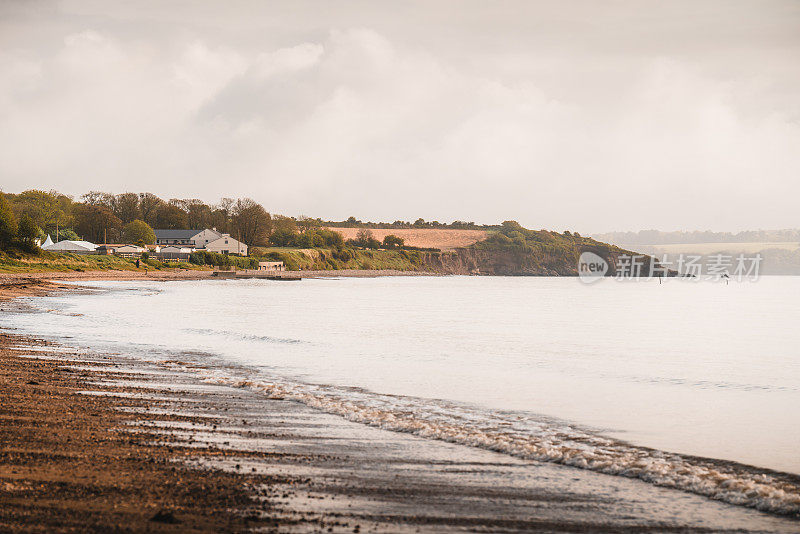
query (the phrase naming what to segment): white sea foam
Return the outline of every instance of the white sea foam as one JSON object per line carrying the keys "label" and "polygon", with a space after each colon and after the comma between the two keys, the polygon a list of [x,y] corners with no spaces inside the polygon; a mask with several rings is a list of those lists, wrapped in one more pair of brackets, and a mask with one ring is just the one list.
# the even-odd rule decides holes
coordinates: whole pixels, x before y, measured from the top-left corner
{"label": "white sea foam", "polygon": [[596,434],[567,423],[547,418],[534,419],[529,415],[511,412],[489,412],[454,403],[408,397],[375,394],[355,388],[341,388],[268,379],[256,376],[247,378],[227,377],[219,371],[203,371],[204,381],[260,390],[271,397],[297,401],[325,412],[338,415],[352,421],[389,430],[409,433],[422,437],[482,448],[531,460],[557,463],[607,474],[635,478],[660,486],[686,491],[731,504],[754,508],[766,512],[800,517],[800,477],[730,462],[686,456],[633,445]]}

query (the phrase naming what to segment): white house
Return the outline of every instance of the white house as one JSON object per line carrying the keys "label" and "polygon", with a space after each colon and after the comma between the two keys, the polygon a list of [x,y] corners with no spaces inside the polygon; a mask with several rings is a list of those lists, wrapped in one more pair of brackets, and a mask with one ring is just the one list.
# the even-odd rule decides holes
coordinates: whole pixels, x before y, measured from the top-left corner
{"label": "white house", "polygon": [[86,241],[79,241],[63,240],[53,244],[44,246],[41,248],[48,251],[81,254],[94,254],[98,246],[94,244]]}
{"label": "white house", "polygon": [[233,238],[228,234],[222,234],[219,238],[206,244],[204,248],[211,252],[226,254],[239,254],[245,256],[248,254],[248,246]]}
{"label": "white house", "polygon": [[214,229],[204,229],[191,238],[194,244],[195,248],[201,249],[206,247],[209,243],[214,241],[222,237],[223,233],[219,232]]}
{"label": "white house", "polygon": [[220,238],[223,234],[213,229],[193,230],[155,229],[154,232],[156,236],[156,244],[164,246],[167,245],[190,246],[199,249],[204,248],[208,243]]}

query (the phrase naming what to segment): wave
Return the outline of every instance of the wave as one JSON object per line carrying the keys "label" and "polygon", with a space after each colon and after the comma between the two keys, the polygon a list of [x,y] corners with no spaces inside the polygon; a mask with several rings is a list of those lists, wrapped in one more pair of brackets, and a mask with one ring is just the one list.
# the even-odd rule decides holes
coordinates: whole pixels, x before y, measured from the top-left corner
{"label": "wave", "polygon": [[220,336],[239,339],[242,340],[259,341],[263,341],[271,343],[296,344],[304,343],[303,340],[287,338],[280,338],[264,335],[240,333],[231,331],[206,328],[185,328],[184,332],[212,336]]}
{"label": "wave", "polygon": [[606,474],[639,479],[658,486],[677,489],[731,504],[749,507],[774,514],[800,517],[800,476],[755,467],[734,462],[677,454],[639,446],[606,437],[558,420],[535,417],[521,412],[491,412],[443,401],[377,394],[360,389],[297,383],[277,379],[266,380],[262,377],[246,377],[224,376],[218,371],[205,371],[204,381],[260,390],[272,398],[298,401],[311,407],[360,423],[388,430],[410,433],[422,437],[482,448],[530,460],[556,463]]}

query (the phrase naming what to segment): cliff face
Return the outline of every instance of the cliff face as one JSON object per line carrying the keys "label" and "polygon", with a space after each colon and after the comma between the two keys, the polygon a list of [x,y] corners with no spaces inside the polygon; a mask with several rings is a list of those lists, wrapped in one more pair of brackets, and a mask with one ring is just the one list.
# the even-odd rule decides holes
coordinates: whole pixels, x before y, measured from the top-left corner
{"label": "cliff face", "polygon": [[[613,276],[615,272],[614,268],[620,255],[633,255],[637,253],[620,249],[610,250],[604,247],[585,246],[577,248],[573,251],[566,251],[550,253],[536,252],[528,252],[517,250],[483,250],[472,247],[457,249],[453,252],[441,253],[427,253],[424,259],[425,266],[432,271],[448,274],[467,275],[526,276],[578,276],[578,260],[582,252],[590,251],[605,259],[609,266],[608,276]],[[649,272],[650,258],[644,258],[642,272]]]}

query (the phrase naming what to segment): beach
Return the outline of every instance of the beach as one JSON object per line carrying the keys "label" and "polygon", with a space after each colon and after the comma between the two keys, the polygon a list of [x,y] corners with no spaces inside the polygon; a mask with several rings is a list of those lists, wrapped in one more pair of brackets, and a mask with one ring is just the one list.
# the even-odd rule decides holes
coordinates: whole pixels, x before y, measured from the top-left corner
{"label": "beach", "polygon": [[[0,530],[43,532],[78,530],[125,531],[425,532],[429,531],[658,532],[701,532],[735,530],[742,532],[798,532],[798,520],[765,513],[633,479],[520,458],[501,453],[360,424],[253,386],[245,376],[239,382],[210,380],[202,359],[188,353],[144,359],[134,350],[109,351],[52,342],[43,327],[42,337],[4,332],[0,345],[3,396],[0,448]],[[4,282],[2,313],[37,314],[45,325],[45,315],[13,297],[98,290],[55,282],[19,279]]]}

